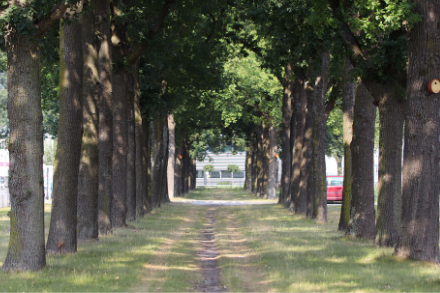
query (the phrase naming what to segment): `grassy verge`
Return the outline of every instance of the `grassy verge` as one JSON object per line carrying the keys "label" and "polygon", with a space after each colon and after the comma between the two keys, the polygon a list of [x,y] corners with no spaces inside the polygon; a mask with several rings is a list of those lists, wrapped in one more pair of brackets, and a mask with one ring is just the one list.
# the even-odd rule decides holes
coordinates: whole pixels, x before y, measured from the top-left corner
{"label": "grassy verge", "polygon": [[[74,291],[78,292],[93,291],[116,291],[120,292],[133,291],[155,292],[160,291],[192,291],[196,282],[200,279],[197,261],[194,257],[197,243],[200,237],[199,233],[205,207],[178,207],[171,204],[155,211],[136,222],[131,222],[127,228],[116,229],[112,235],[101,237],[98,242],[79,243],[78,253],[63,255],[48,255],[47,260],[47,267],[37,272],[8,273],[0,271],[0,291],[24,291],[55,292]],[[9,219],[7,215],[7,209],[0,209],[0,261],[5,259],[9,237]],[[46,206],[46,232],[48,229],[50,206]]]}
{"label": "grassy verge", "polygon": [[233,292],[244,291],[264,291],[268,292],[353,291],[360,292],[383,291],[419,291],[432,292],[440,290],[440,267],[427,263],[399,259],[393,256],[393,248],[376,248],[370,240],[349,238],[336,231],[340,207],[329,206],[329,224],[322,224],[294,215],[277,205],[265,206],[221,207],[222,211],[217,213],[217,242],[223,254],[220,260],[224,284]]}
{"label": "grassy verge", "polygon": [[[203,188],[197,189],[192,191],[182,198],[200,200],[238,200],[266,201],[266,199],[257,198],[254,194],[246,192],[241,188],[231,188],[227,189],[217,188]],[[177,197],[176,200],[180,200]]]}

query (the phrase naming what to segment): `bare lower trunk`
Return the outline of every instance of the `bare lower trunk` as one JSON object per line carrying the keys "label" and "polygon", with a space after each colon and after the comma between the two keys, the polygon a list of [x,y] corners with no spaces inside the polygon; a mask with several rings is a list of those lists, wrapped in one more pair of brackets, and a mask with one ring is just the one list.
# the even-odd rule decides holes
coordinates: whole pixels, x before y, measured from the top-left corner
{"label": "bare lower trunk", "polygon": [[400,231],[401,208],[402,204],[401,195],[401,183],[402,149],[404,110],[403,98],[399,95],[395,84],[391,82],[382,87],[384,92],[379,102],[379,122],[380,126],[379,141],[379,174],[378,199],[376,225],[376,244],[380,246],[395,246],[398,242]]}
{"label": "bare lower trunk", "polygon": [[136,174],[135,161],[136,157],[135,130],[134,93],[134,89],[133,76],[130,72],[128,79],[129,78],[131,82],[129,83],[130,87],[127,92],[128,96],[127,97],[128,102],[127,107],[127,152],[126,187],[126,221],[134,221],[136,218]]}
{"label": "bare lower trunk", "polygon": [[182,148],[180,147],[176,149],[175,168],[174,179],[175,182],[174,187],[174,197],[178,197],[182,195],[182,156],[181,151],[182,153]]}
{"label": "bare lower trunk", "polygon": [[40,53],[38,44],[26,36],[19,36],[13,29],[5,36],[8,64],[8,114],[10,125],[9,158],[10,162],[9,169],[9,187],[11,207],[10,216],[10,239],[6,259],[3,265],[3,269],[10,270],[36,270],[46,266],[44,230],[44,205],[43,182],[43,120],[41,106],[40,75]]}
{"label": "bare lower trunk", "polygon": [[175,171],[175,162],[176,158],[175,153],[176,155],[175,134],[175,127],[174,114],[168,114],[168,122],[169,140],[169,144],[167,168],[168,188],[168,193],[170,200],[174,198],[174,187],[175,183],[174,179]]}
{"label": "bare lower trunk", "polygon": [[[313,118],[307,110],[306,121],[304,129],[304,135],[302,149],[302,156],[300,170],[301,170],[299,187],[298,204],[296,207],[296,212],[302,214],[307,215],[310,207],[310,211],[312,211],[312,201],[309,205],[308,185],[309,175],[309,166],[311,163],[311,142],[313,129],[312,127],[313,121],[312,123]],[[312,194],[309,196],[313,196]]]}
{"label": "bare lower trunk", "polygon": [[164,139],[164,131],[167,129],[163,126],[167,121],[161,116],[154,118],[152,145],[152,158],[153,162],[152,169],[152,207],[159,207],[162,199],[164,169],[165,165],[166,147]]}
{"label": "bare lower trunk", "polygon": [[113,196],[112,187],[112,169],[113,147],[113,117],[112,111],[113,107],[112,66],[112,62],[110,24],[110,18],[109,11],[110,5],[109,0],[97,0],[96,5],[96,14],[100,16],[101,20],[99,24],[97,24],[96,29],[101,32],[100,37],[100,41],[98,57],[98,69],[100,82],[99,101],[99,173],[98,177],[99,182],[98,201],[98,228],[100,234],[106,234],[112,231],[111,213],[112,209],[112,200]]}
{"label": "bare lower trunk", "polygon": [[112,187],[113,191],[112,214],[112,223],[113,227],[121,227],[126,225],[126,196],[127,174],[128,125],[127,120],[128,93],[129,74],[126,70],[122,70],[113,73],[113,99],[114,103],[113,112],[113,162],[112,166],[113,178],[112,177],[113,183]]}
{"label": "bare lower trunk", "polygon": [[135,65],[133,74],[134,84],[134,101],[135,123],[135,139],[136,151],[135,149],[136,157],[135,161],[136,185],[136,218],[143,217],[144,215],[145,197],[147,185],[146,184],[147,181],[144,166],[144,162],[143,149],[144,145],[143,140],[143,123],[141,114],[140,101],[140,87],[139,64],[139,60]]}
{"label": "bare lower trunk", "polygon": [[340,219],[339,221],[338,230],[345,231],[348,229],[350,214],[351,190],[351,186],[352,174],[351,170],[352,159],[350,147],[353,135],[353,125],[354,103],[356,92],[356,80],[351,79],[350,72],[353,68],[350,62],[346,60],[344,71],[343,101],[343,132],[344,154],[344,168],[343,191],[343,197],[341,207]]}
{"label": "bare lower trunk", "polygon": [[319,222],[327,222],[327,205],[326,182],[325,150],[325,133],[326,129],[325,108],[325,100],[329,75],[330,52],[324,52],[321,57],[322,61],[320,74],[317,77],[314,89],[314,102],[313,106],[315,109],[314,113],[313,134],[312,144],[313,150],[312,162],[313,166],[315,200],[314,201],[314,218]]}
{"label": "bare lower trunk", "polygon": [[77,23],[68,24],[61,20],[60,31],[60,118],[58,132],[57,149],[54,170],[53,195],[50,227],[46,249],[46,253],[71,253],[77,251],[77,205],[79,164],[81,156],[82,112],[83,56],[81,42],[81,25]]}
{"label": "bare lower trunk", "polygon": [[405,124],[404,156],[402,202],[402,224],[401,237],[396,248],[396,253],[401,256],[409,257],[413,259],[430,261],[435,263],[439,263],[439,192],[440,188],[439,171],[439,153],[440,149],[439,140],[439,95],[429,93],[426,89],[428,82],[440,76],[440,63],[437,57],[439,47],[438,28],[438,20],[440,16],[440,2],[436,0],[428,1],[417,1],[416,12],[422,16],[422,21],[415,25],[408,37],[408,56],[410,56],[408,67],[407,102],[407,114]]}
{"label": "bare lower trunk", "polygon": [[307,101],[307,92],[306,94],[307,80],[302,70],[296,70],[296,76],[297,76],[294,87],[295,91],[295,102],[296,110],[295,114],[296,120],[296,128],[295,132],[296,134],[293,165],[292,174],[291,189],[292,201],[294,204],[295,213],[302,214],[306,214],[307,210],[307,199],[304,195],[306,194],[300,192],[300,187],[302,168],[301,168],[303,161],[304,140],[306,119]]}
{"label": "bare lower trunk", "polygon": [[183,173],[182,171],[183,177],[183,185],[182,190],[183,194],[187,194],[189,191],[189,182],[190,172],[189,168],[190,163],[189,150],[189,144],[186,139],[185,141],[184,139],[182,150],[183,148]]}
{"label": "bare lower trunk", "polygon": [[270,155],[269,162],[269,177],[267,191],[268,189],[267,194],[269,199],[275,199],[276,197],[276,186],[277,164],[277,157],[278,149],[277,151],[278,144],[277,140],[276,131],[272,124],[269,129],[269,139],[270,143],[269,154]]}
{"label": "bare lower trunk", "polygon": [[151,192],[151,183],[152,179],[151,168],[151,155],[150,134],[151,130],[150,129],[150,123],[147,118],[142,125],[143,134],[142,139],[142,163],[144,172],[144,176],[143,180],[145,185],[143,197],[143,206],[144,212],[151,210],[152,205]]}
{"label": "bare lower trunk", "polygon": [[270,125],[268,124],[264,124],[263,129],[263,157],[264,155],[263,164],[263,182],[262,193],[262,197],[267,198],[268,198],[268,190],[269,172],[270,152],[270,148],[269,131]]}
{"label": "bare lower trunk", "polygon": [[351,143],[352,165],[352,185],[351,189],[352,193],[350,211],[349,234],[358,237],[363,237],[374,238],[376,233],[375,228],[374,186],[373,163],[374,139],[374,129],[376,108],[373,104],[373,100],[369,94],[364,84],[359,79],[357,89],[354,109],[353,132],[353,139]]}
{"label": "bare lower trunk", "polygon": [[98,122],[99,85],[98,62],[98,45],[94,31],[95,13],[97,12],[91,10],[87,13],[82,14],[81,22],[82,26],[82,47],[84,64],[83,69],[83,86],[82,90],[83,98],[83,130],[81,152],[81,157],[78,184],[78,210],[77,239],[80,240],[98,239],[98,205],[99,173]]}
{"label": "bare lower trunk", "polygon": [[282,104],[282,160],[281,183],[279,200],[278,204],[284,204],[288,200],[290,193],[289,191],[290,187],[291,161],[290,144],[290,122],[292,115],[291,109],[292,99],[292,82],[291,80],[292,76],[290,63],[285,69],[285,75],[283,87],[284,87],[283,97]]}

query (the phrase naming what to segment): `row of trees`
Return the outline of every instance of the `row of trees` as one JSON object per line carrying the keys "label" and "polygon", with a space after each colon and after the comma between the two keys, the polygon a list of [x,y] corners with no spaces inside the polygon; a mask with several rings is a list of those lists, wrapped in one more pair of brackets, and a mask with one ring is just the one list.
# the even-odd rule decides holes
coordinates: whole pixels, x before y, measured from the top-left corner
{"label": "row of trees", "polygon": [[[274,198],[277,148],[281,147],[282,177],[279,203],[323,223],[327,219],[325,166],[326,121],[334,108],[342,104],[345,167],[344,197],[339,228],[355,236],[374,237],[379,245],[395,246],[398,255],[438,262],[438,200],[439,98],[426,90],[426,84],[437,75],[435,46],[437,27],[431,23],[439,13],[440,6],[426,3],[359,1],[344,3],[337,1],[196,1],[168,0],[151,3],[91,1],[72,3],[44,1],[12,1],[3,7],[2,22],[8,66],[8,96],[11,214],[11,237],[4,268],[11,270],[39,269],[45,265],[45,253],[76,252],[78,240],[94,239],[143,215],[147,211],[195,187],[195,159],[204,157],[209,146],[218,152],[227,145],[247,149],[246,187],[260,197]],[[44,243],[42,167],[43,127],[58,120],[53,202],[48,242]],[[372,159],[376,105],[379,109],[380,132],[379,143],[380,157],[378,213],[375,217]],[[54,93],[41,85],[42,78],[53,84],[59,81],[59,102],[47,101]],[[406,127],[402,193],[400,183],[403,123]],[[48,68],[59,68],[59,74],[48,74]],[[58,40],[60,50],[52,50]],[[45,96],[42,110],[41,90]]]}

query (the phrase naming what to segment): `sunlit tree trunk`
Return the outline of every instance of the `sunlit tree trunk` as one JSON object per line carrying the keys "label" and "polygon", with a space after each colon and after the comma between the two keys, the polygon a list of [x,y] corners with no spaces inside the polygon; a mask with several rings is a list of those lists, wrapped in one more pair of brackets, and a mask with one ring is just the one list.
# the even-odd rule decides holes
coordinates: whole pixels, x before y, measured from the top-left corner
{"label": "sunlit tree trunk", "polygon": [[134,98],[135,126],[135,139],[136,151],[135,149],[136,157],[135,161],[136,185],[136,217],[138,218],[144,216],[145,197],[147,185],[146,182],[147,182],[144,167],[143,149],[144,145],[143,140],[143,122],[141,114],[140,101],[140,87],[139,64],[139,60],[135,63],[133,75],[134,83]]}
{"label": "sunlit tree trunk", "polygon": [[343,196],[341,208],[340,218],[338,226],[338,230],[345,231],[348,229],[350,214],[351,191],[352,169],[352,159],[350,147],[353,135],[353,126],[354,104],[356,92],[356,80],[351,78],[350,71],[354,68],[346,58],[344,69],[343,101],[343,133],[344,155],[344,168],[343,191]]}
{"label": "sunlit tree trunk", "polygon": [[353,138],[350,146],[352,157],[352,185],[351,189],[352,195],[351,199],[349,229],[348,234],[358,237],[363,237],[374,238],[376,233],[375,225],[374,188],[374,168],[373,163],[374,141],[374,130],[376,109],[373,103],[373,100],[365,86],[359,78],[357,88],[354,109],[353,132]]}
{"label": "sunlit tree trunk", "polygon": [[128,124],[127,113],[128,101],[129,74],[126,70],[122,69],[113,73],[113,162],[112,166],[113,182],[112,223],[113,227],[121,227],[126,225],[126,201],[127,197],[126,193],[127,177]]}
{"label": "sunlit tree trunk", "polygon": [[100,234],[109,234],[112,230],[112,224],[111,219],[113,191],[112,190],[112,169],[113,147],[113,116],[112,112],[113,106],[112,48],[111,43],[110,18],[109,12],[110,8],[110,4],[109,0],[96,0],[96,14],[100,16],[100,22],[96,25],[96,29],[101,33],[98,54],[98,70],[100,83],[99,98],[99,130],[98,134],[99,156],[99,165],[98,178],[99,182],[98,199],[98,228]]}
{"label": "sunlit tree trunk", "polygon": [[5,36],[5,41],[8,63],[8,114],[10,131],[9,152],[9,187],[11,208],[10,215],[10,239],[6,259],[3,265],[3,269],[10,270],[38,270],[46,265],[45,251],[44,224],[43,163],[43,120],[41,106],[40,73],[40,50],[37,42],[32,40],[27,36],[21,36],[12,28]]}
{"label": "sunlit tree trunk", "polygon": [[326,182],[325,150],[325,133],[326,129],[325,108],[325,100],[329,76],[330,53],[327,51],[322,53],[321,58],[321,68],[316,80],[314,88],[314,101],[313,105],[314,111],[314,118],[312,140],[313,154],[312,158],[314,183],[314,209],[313,218],[320,222],[327,222],[327,205]]}
{"label": "sunlit tree trunk", "polygon": [[438,49],[440,45],[439,33],[440,5],[440,0],[421,0],[416,2],[415,12],[422,16],[422,20],[411,30],[408,37],[408,54],[409,58],[408,69],[407,98],[407,110],[405,122],[404,156],[402,202],[402,227],[400,240],[396,248],[397,255],[419,260],[424,260],[439,263],[439,192],[440,188],[439,171],[439,153],[440,149],[439,140],[439,112],[440,98],[438,94],[432,94],[427,91],[428,82],[440,76],[440,61],[438,57]]}
{"label": "sunlit tree trunk", "polygon": [[376,226],[376,245],[383,246],[395,246],[398,242],[400,231],[402,199],[401,194],[402,149],[404,113],[404,99],[398,90],[398,85],[392,80],[381,86],[382,92],[378,105],[379,111],[379,175],[378,196]]}
{"label": "sunlit tree trunk", "polygon": [[302,70],[295,70],[296,79],[294,84],[295,96],[295,106],[296,110],[295,114],[296,122],[296,128],[295,132],[296,134],[292,174],[291,189],[292,201],[294,204],[294,212],[300,214],[306,214],[307,210],[307,198],[305,193],[301,193],[300,190],[302,167],[304,153],[305,133],[307,102],[307,95],[306,90],[307,84],[307,80]]}
{"label": "sunlit tree trunk", "polygon": [[[98,177],[99,163],[98,132],[98,113],[99,91],[98,56],[98,44],[95,33],[95,10],[91,9],[87,13],[83,13],[81,17],[82,31],[82,47],[84,64],[83,69],[83,86],[82,90],[83,100],[83,130],[81,152],[81,157],[78,184],[78,219],[77,236],[78,240],[98,239],[98,195],[99,181]],[[95,3],[88,2],[84,6],[89,7]]]}
{"label": "sunlit tree trunk", "polygon": [[275,199],[276,197],[276,188],[277,166],[277,158],[278,148],[277,135],[276,130],[273,125],[270,125],[269,132],[269,139],[270,143],[269,150],[269,175],[267,191],[267,197],[270,199]]}
{"label": "sunlit tree trunk", "polygon": [[291,66],[289,63],[285,68],[285,74],[283,87],[284,87],[283,97],[282,104],[282,166],[281,177],[280,194],[278,204],[284,204],[288,200],[290,193],[289,191],[290,187],[291,161],[290,144],[290,122],[292,115],[291,109],[292,99],[292,77]]}
{"label": "sunlit tree trunk", "polygon": [[81,23],[66,23],[62,19],[60,27],[60,99],[60,118],[58,132],[57,150],[54,169],[53,193],[51,219],[46,251],[48,253],[71,253],[77,251],[77,206],[78,184],[79,164],[81,156],[82,112],[83,58],[81,36]]}

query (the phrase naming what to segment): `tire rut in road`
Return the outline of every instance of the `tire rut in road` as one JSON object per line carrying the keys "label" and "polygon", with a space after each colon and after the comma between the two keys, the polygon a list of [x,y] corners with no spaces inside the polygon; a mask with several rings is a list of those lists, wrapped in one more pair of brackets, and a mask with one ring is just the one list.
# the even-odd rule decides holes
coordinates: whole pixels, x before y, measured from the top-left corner
{"label": "tire rut in road", "polygon": [[215,231],[214,233],[216,207],[210,207],[205,214],[207,223],[206,221],[205,227],[202,233],[201,247],[201,251],[198,253],[200,260],[201,271],[203,279],[202,284],[198,284],[196,287],[196,291],[207,292],[225,292],[225,288],[222,284],[220,278],[220,270],[217,265],[217,259],[219,255],[218,251],[215,244]]}

